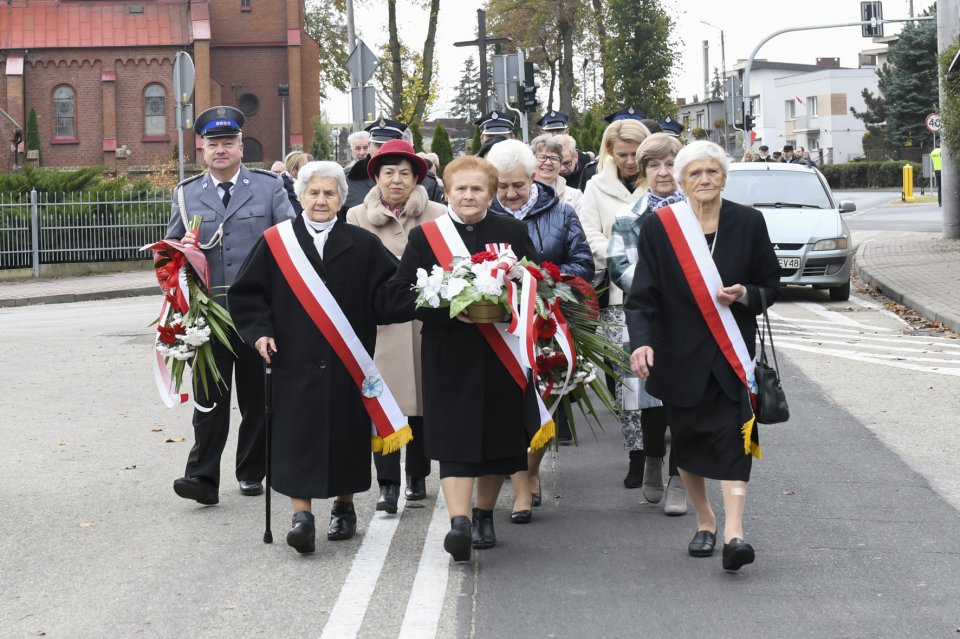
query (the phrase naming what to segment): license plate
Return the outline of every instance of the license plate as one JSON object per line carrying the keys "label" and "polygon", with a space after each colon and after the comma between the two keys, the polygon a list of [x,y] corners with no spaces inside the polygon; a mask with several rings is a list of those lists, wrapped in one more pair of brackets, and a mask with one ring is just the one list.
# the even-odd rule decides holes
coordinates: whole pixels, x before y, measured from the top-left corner
{"label": "license plate", "polygon": [[778,258],[780,269],[798,269],[800,266],[800,258]]}

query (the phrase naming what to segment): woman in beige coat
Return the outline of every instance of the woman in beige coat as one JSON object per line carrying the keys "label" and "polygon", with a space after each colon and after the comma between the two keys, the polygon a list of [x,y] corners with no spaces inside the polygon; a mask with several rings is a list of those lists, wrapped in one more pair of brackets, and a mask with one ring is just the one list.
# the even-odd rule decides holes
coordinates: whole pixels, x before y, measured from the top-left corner
{"label": "woman in beige coat", "polygon": [[[404,140],[392,140],[383,145],[367,166],[368,175],[375,183],[361,204],[347,210],[347,222],[361,227],[377,235],[388,250],[398,257],[403,253],[409,233],[413,228],[444,214],[446,208],[430,200],[422,183],[427,173],[426,161],[416,155],[412,147]],[[425,478],[430,472],[430,461],[423,452],[422,397],[420,355],[420,322],[416,320],[409,323],[379,326],[374,361],[412,427],[414,439],[406,448],[406,499],[413,502],[425,499]],[[376,509],[392,513],[397,511],[400,481],[400,451],[388,455],[374,454],[380,493]]]}

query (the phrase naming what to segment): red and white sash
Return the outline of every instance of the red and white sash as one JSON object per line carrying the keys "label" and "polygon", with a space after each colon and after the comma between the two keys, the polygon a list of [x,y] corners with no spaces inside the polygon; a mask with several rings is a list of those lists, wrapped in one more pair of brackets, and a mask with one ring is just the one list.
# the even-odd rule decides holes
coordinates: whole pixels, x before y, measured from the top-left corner
{"label": "red and white sash", "polygon": [[[528,371],[531,367],[527,362],[536,360],[532,352],[526,352],[522,344],[529,343],[511,332],[511,327],[523,329],[516,324],[525,324],[515,313],[511,323],[483,324],[476,324],[476,326],[521,390],[525,391],[528,384]],[[470,253],[456,229],[454,222],[448,214],[420,225],[439,263],[444,270],[450,270],[454,257],[470,257]],[[550,413],[536,389],[532,389],[538,404],[540,426],[530,444],[531,449],[536,450],[547,444],[555,436],[555,425]],[[529,292],[535,293],[535,283],[524,268],[524,277],[529,279],[533,285],[523,286],[525,293],[520,301],[521,317],[524,317],[522,310],[525,304],[530,305],[534,300],[527,299]],[[528,330],[532,330],[532,321]]]}
{"label": "red and white sash", "polygon": [[267,229],[264,234],[267,244],[288,284],[303,307],[346,368],[361,392],[361,399],[372,421],[372,450],[386,454],[395,452],[412,440],[412,433],[405,417],[370,356],[337,302],[313,267],[295,235],[292,219]]}
{"label": "red and white sash", "polygon": [[[714,262],[698,219],[687,202],[677,202],[656,212],[662,223],[698,306],[708,326],[722,353],[748,392],[752,402],[756,389],[754,374],[755,365],[730,308],[719,303],[715,295],[724,285]],[[740,427],[744,437],[745,453],[760,457],[760,445],[751,441],[756,416],[752,416]]]}

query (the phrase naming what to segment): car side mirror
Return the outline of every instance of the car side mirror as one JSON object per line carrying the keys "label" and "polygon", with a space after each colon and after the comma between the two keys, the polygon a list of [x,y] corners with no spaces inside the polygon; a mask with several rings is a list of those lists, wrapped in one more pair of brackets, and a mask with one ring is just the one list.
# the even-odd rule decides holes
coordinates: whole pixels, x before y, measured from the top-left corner
{"label": "car side mirror", "polygon": [[852,201],[840,201],[839,206],[839,213],[847,213],[856,211],[856,204]]}

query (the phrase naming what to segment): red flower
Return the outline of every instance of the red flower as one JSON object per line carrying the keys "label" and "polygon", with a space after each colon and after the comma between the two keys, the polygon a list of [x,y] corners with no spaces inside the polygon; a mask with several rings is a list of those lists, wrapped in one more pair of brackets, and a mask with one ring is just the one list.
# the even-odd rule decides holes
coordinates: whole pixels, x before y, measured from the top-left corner
{"label": "red flower", "polygon": [[479,264],[490,261],[496,261],[498,257],[496,254],[490,251],[482,251],[472,255],[471,258],[472,263]]}
{"label": "red flower", "polygon": [[557,326],[553,318],[544,318],[537,314],[534,324],[534,331],[538,339],[550,339],[554,337],[557,330]]}
{"label": "red flower", "polygon": [[185,333],[182,327],[179,323],[167,326],[158,326],[158,337],[161,342],[167,345],[174,345],[177,341],[177,336]]}
{"label": "red flower", "polygon": [[599,306],[596,292],[593,286],[582,278],[577,276],[568,276],[564,276],[564,283],[568,284],[576,291],[581,303],[590,309],[592,318],[595,319],[599,316]]}
{"label": "red flower", "polygon": [[540,281],[545,279],[543,274],[537,267],[530,265],[525,265],[525,267],[535,280]]}
{"label": "red flower", "polygon": [[541,269],[546,272],[555,283],[558,283],[562,281],[562,275],[560,269],[557,265],[553,263],[548,261],[544,261],[541,265]]}

